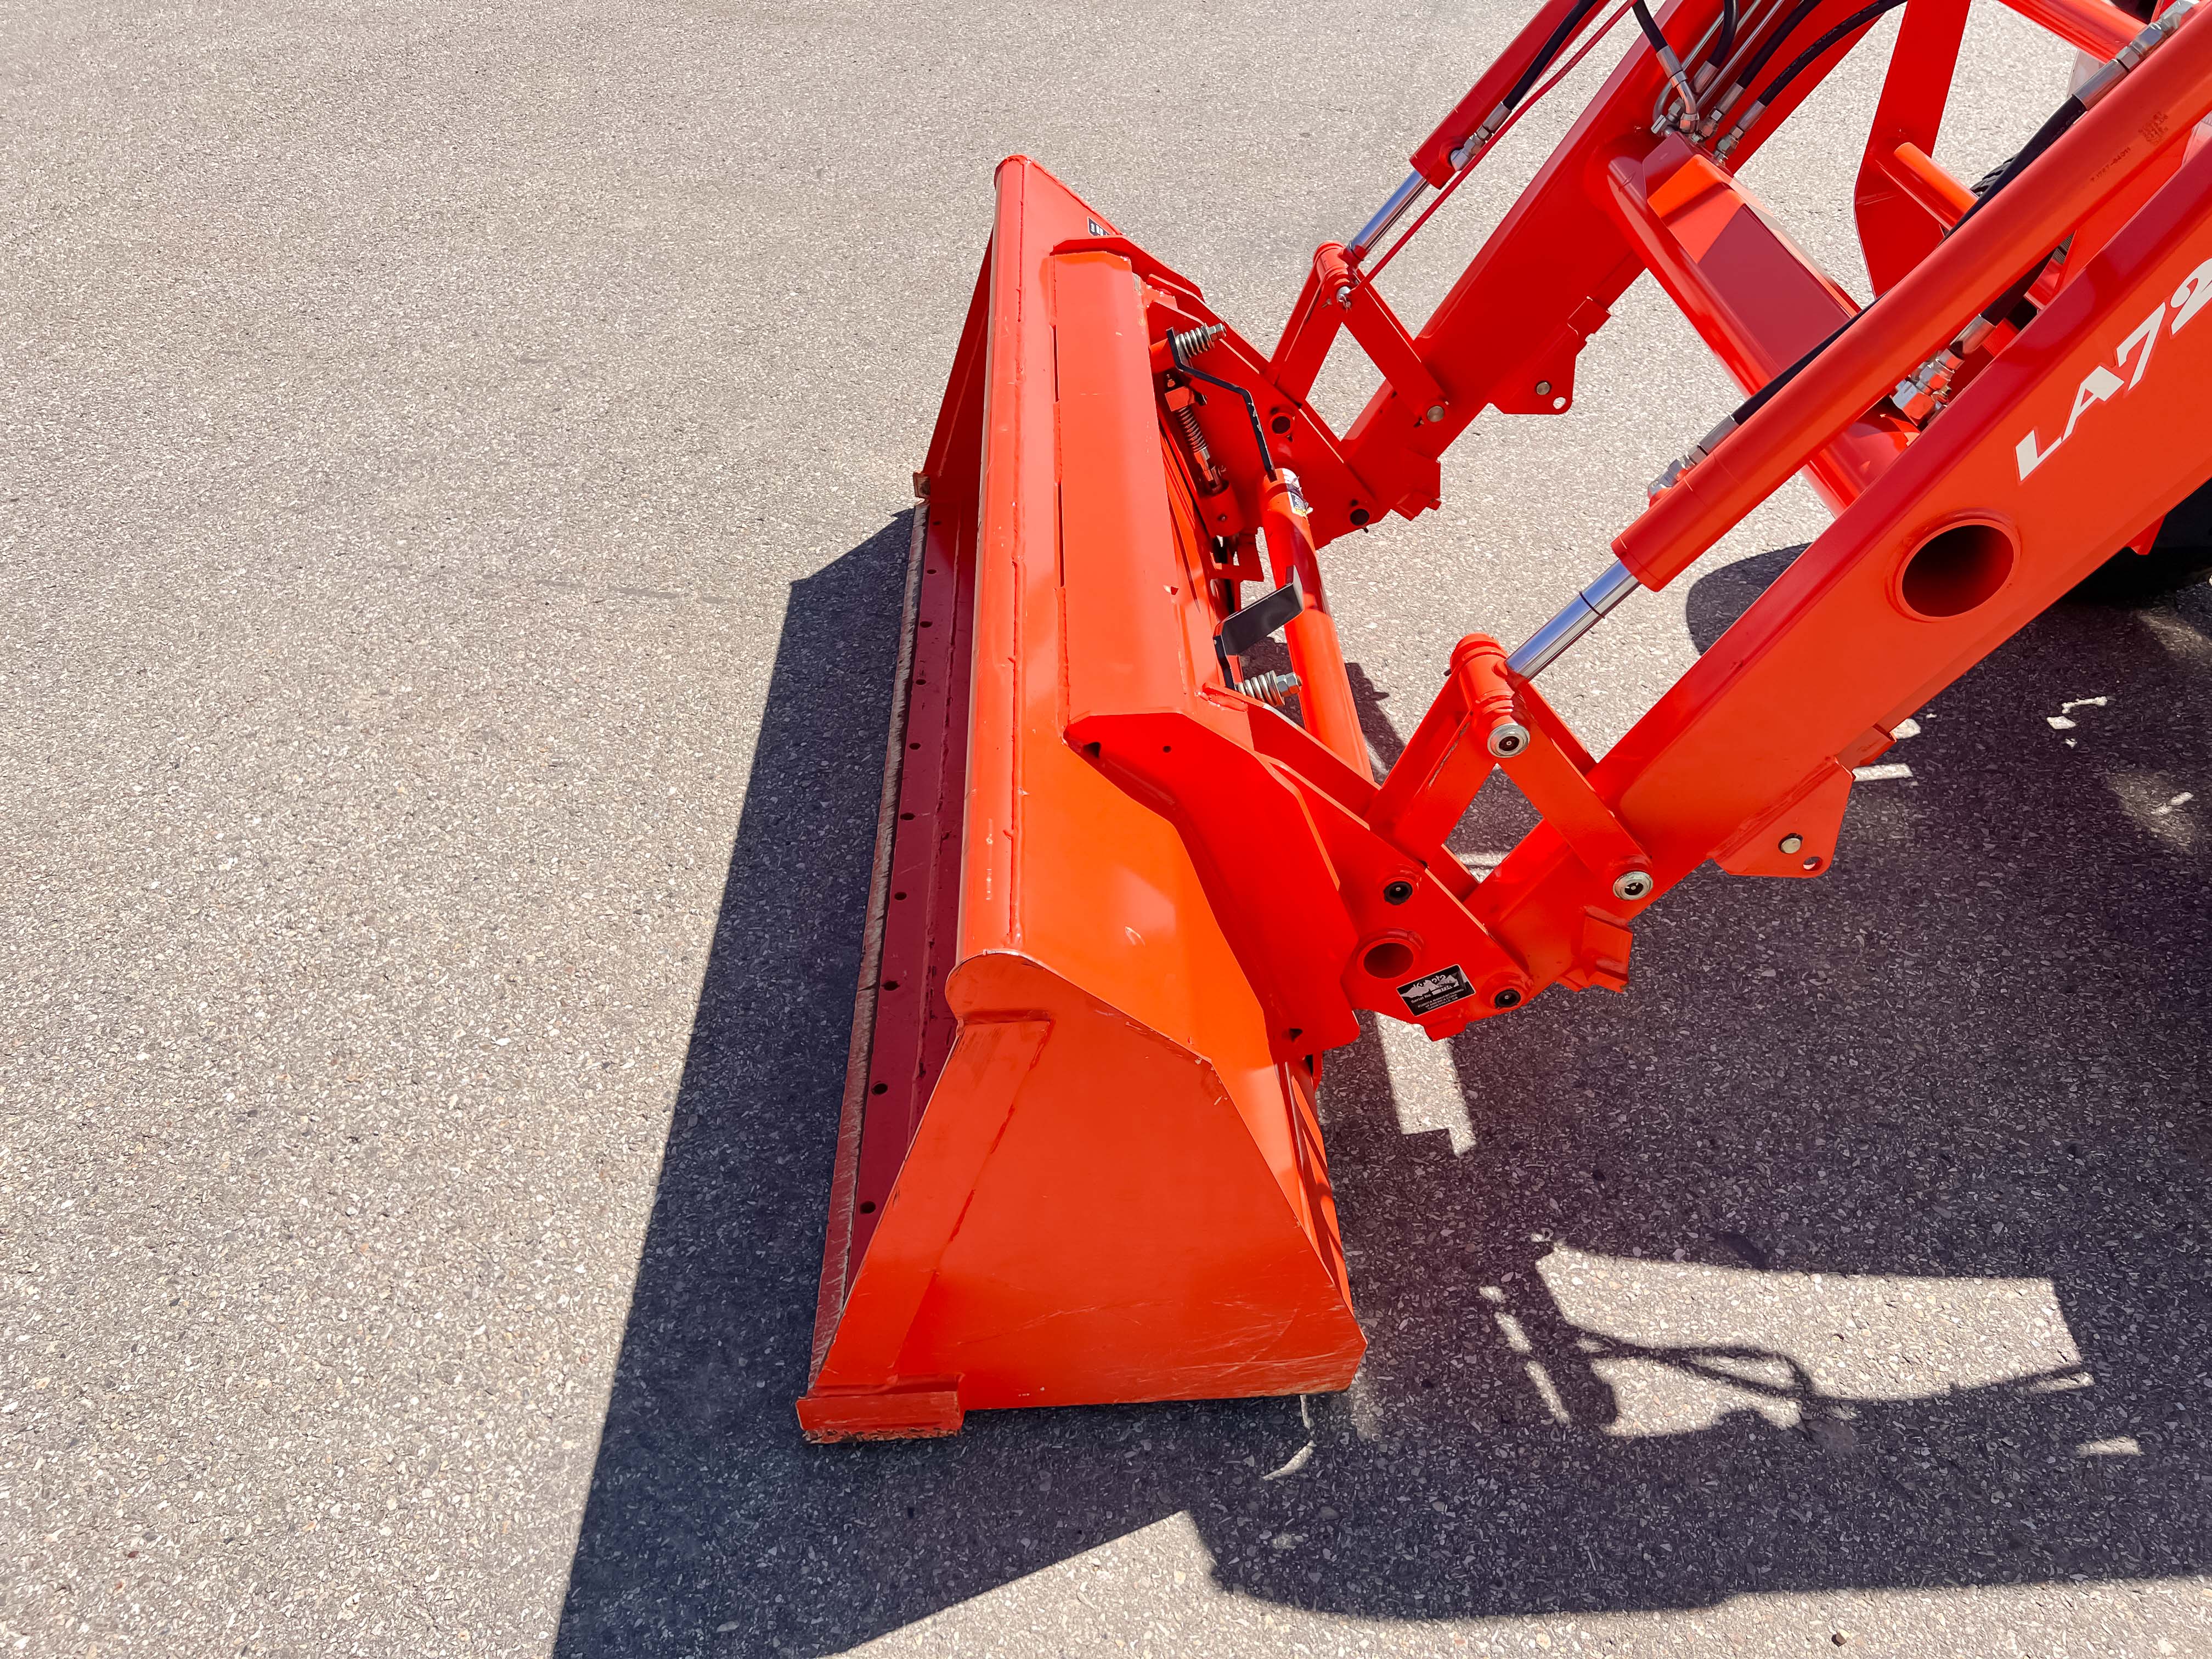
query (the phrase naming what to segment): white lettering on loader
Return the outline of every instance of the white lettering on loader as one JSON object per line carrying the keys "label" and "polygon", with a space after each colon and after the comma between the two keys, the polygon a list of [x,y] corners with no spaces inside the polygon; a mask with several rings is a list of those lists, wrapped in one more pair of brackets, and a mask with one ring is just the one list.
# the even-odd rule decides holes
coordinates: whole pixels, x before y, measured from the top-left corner
{"label": "white lettering on loader", "polygon": [[[2127,370],[2133,356],[2132,372],[2124,381],[2116,371],[2100,363],[2081,382],[2061,435],[2046,448],[2040,448],[2033,428],[2014,447],[2020,477],[2022,481],[2050,458],[2072,434],[2086,411],[2140,384],[2148,368],[2161,323],[2168,315],[2169,305],[2163,304],[2120,342],[2114,361],[2118,369]],[[2178,333],[2212,298],[2212,260],[2206,260],[2184,278],[2170,301],[2172,320],[2167,333]]]}

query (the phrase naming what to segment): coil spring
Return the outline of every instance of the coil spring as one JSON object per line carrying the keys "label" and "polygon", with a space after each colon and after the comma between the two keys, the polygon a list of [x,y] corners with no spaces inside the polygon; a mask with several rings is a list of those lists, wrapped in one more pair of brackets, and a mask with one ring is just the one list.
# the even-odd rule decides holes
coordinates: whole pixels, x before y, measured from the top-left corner
{"label": "coil spring", "polygon": [[1211,484],[1216,471],[1193,405],[1187,404],[1174,412],[1178,427],[1191,453],[1194,467],[1203,481]]}
{"label": "coil spring", "polygon": [[[1175,411],[1177,426],[1190,453],[1202,494],[1217,493],[1227,482],[1213,460],[1193,407],[1188,404]],[[1188,330],[1171,331],[1169,337],[1171,356],[1178,362],[1212,348],[1225,331],[1221,325],[1203,325]]]}
{"label": "coil spring", "polygon": [[1225,331],[1224,325],[1202,325],[1188,330],[1170,332],[1169,338],[1171,353],[1178,360],[1199,355],[1214,345]]}
{"label": "coil spring", "polygon": [[1243,680],[1236,688],[1242,694],[1280,709],[1285,708],[1291,694],[1298,690],[1301,683],[1297,675],[1290,672],[1269,671]]}

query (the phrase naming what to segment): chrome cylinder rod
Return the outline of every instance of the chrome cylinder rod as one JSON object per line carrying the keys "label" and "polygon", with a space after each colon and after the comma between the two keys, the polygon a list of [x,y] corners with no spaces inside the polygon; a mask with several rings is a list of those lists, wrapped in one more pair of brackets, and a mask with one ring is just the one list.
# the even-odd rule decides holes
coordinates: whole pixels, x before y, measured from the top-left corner
{"label": "chrome cylinder rod", "polygon": [[1511,654],[1507,662],[1510,672],[1523,678],[1533,679],[1626,598],[1638,585],[1635,577],[1616,560],[1605,574],[1582,591],[1567,606]]}
{"label": "chrome cylinder rod", "polygon": [[1346,259],[1356,264],[1378,243],[1417,202],[1428,187],[1427,179],[1416,169],[1403,182],[1346,248]]}

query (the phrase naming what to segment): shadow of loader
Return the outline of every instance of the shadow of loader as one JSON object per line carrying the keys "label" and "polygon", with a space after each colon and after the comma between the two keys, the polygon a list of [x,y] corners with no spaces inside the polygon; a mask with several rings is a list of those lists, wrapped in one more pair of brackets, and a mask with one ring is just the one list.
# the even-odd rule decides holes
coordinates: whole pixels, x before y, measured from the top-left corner
{"label": "shadow of loader", "polygon": [[[1188,1513],[1224,1587],[1285,1605],[1397,1619],[1700,1607],[1745,1591],[1997,1584],[2179,1574],[2212,1568],[2205,1354],[2212,1352],[2212,1130],[2199,1085],[2212,925],[2203,819],[2170,799],[2204,775],[2212,713],[2212,590],[2148,613],[2057,610],[1947,694],[1895,757],[1912,776],[1861,787],[1836,870],[1819,883],[1745,883],[1705,871],[1641,924],[1632,996],[1553,994],[1450,1045],[1477,1139],[1455,1158],[1442,1133],[1407,1134],[1375,1041],[1331,1055],[1324,1099],[1331,1160],[1370,1356],[1352,1395],[975,1415],[957,1439],[821,1449],[797,1432],[870,851],[907,520],[793,586],[556,1642],[560,1655],[836,1653],[1175,1514]],[[1547,1279],[1559,1253],[1780,1273],[2051,1280],[2081,1365],[1916,1398],[1832,1398],[1809,1357],[1742,1343],[1635,1341],[1571,1320]],[[1729,1409],[1691,1431],[1622,1434],[1615,1380],[1636,1366],[1734,1390]],[[1706,577],[1689,599],[1702,647],[1787,562],[1791,549]],[[2076,1448],[2124,1435],[2141,1455],[2083,1459]],[[2063,701],[2100,696],[2064,733],[2047,723]],[[1385,756],[1397,739],[1371,691],[1366,717]]]}

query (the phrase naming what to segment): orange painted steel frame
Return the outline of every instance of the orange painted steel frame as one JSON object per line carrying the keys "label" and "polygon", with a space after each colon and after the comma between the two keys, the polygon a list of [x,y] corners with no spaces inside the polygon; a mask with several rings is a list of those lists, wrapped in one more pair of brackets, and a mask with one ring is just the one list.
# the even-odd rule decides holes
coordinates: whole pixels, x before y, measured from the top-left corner
{"label": "orange painted steel frame", "polygon": [[[2212,164],[2194,130],[2212,106],[2212,23],[2193,15],[1984,208],[1931,161],[1966,0],[1909,0],[1854,198],[1876,297],[1866,308],[1814,267],[1734,173],[1856,41],[1854,35],[1796,78],[1726,155],[1693,130],[1655,131],[1662,70],[1638,40],[1424,327],[1407,330],[1340,246],[1324,246],[1272,355],[1224,328],[1195,364],[1253,395],[1267,452],[1239,398],[1176,372],[1167,336],[1219,324],[1200,295],[1029,160],[1001,165],[995,228],[923,474],[891,755],[804,1428],[817,1439],[949,1432],[969,1407],[1284,1392],[1344,1386],[1361,1356],[1313,1104],[1322,1051],[1354,1040],[1364,1009],[1448,1036],[1553,986],[1625,988],[1636,915],[1703,860],[1741,875],[1816,876],[1832,862],[1852,776],[1903,720],[2212,474],[2204,391],[2212,380]],[[1644,506],[1613,544],[1626,580],[1663,587],[1793,473],[1804,472],[1835,521],[1602,760],[1593,758],[1492,640],[1470,634],[1397,765],[1376,781],[1359,737],[1314,550],[1382,516],[1436,506],[1440,453],[1485,407],[1537,417],[1571,408],[1577,355],[1633,277],[1650,271],[1747,392],[1786,381]],[[1212,646],[1265,543],[1278,582],[1297,573],[1309,609],[1291,634],[1306,724],[1239,693]],[[2063,243],[2063,256],[1962,364],[1948,404],[1917,424],[1887,401],[1893,389]],[[1444,843],[1494,768],[1530,799],[1543,822],[1481,880]],[[1553,0],[1413,159],[1432,184],[1569,8]],[[1340,436],[1304,399],[1340,327],[1383,370],[1383,386]],[[2141,26],[2101,0],[2008,0],[2074,45],[2109,57]],[[1660,21],[1683,55],[1718,20],[1721,0],[1678,0]],[[1856,9],[1822,0],[1776,62]]]}

